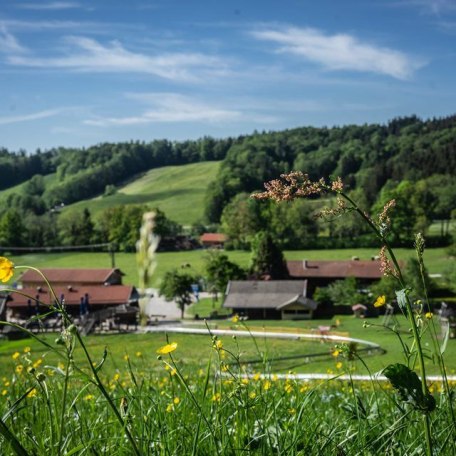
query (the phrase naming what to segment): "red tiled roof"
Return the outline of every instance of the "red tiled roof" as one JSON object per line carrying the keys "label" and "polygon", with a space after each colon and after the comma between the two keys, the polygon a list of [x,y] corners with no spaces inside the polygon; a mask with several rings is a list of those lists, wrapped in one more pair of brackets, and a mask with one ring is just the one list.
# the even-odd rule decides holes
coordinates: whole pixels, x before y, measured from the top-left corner
{"label": "red tiled roof", "polygon": [[287,266],[291,277],[296,278],[338,278],[353,277],[361,279],[380,279],[383,275],[380,269],[380,261],[374,260],[370,261],[362,260],[340,261],[305,261],[287,261]]}
{"label": "red tiled roof", "polygon": [[[52,284],[57,283],[63,283],[67,284],[74,283],[84,283],[103,284],[109,279],[112,274],[119,271],[115,269],[76,269],[55,268],[51,269],[43,269],[41,270],[46,277]],[[36,282],[44,283],[43,278],[35,271],[31,270],[27,270],[20,279],[20,282],[25,283]]]}
{"label": "red tiled roof", "polygon": [[[66,287],[54,287],[55,294],[59,299],[63,294],[66,305],[79,305],[81,299],[87,292],[89,299],[89,306],[108,305],[116,305],[127,304],[133,293],[134,288],[131,286],[118,285],[106,286],[101,285],[97,286],[72,286],[71,290]],[[9,293],[12,300],[7,303],[7,307],[28,307],[27,299],[32,299],[32,306],[35,305],[34,299],[38,294],[40,302],[48,305],[52,300],[47,287],[40,287],[42,291],[38,291],[37,288],[25,288],[19,291],[27,295],[27,297],[15,292]]]}
{"label": "red tiled roof", "polygon": [[200,236],[200,241],[203,242],[208,242],[221,243],[226,242],[227,238],[228,237],[224,234],[220,233],[204,233],[204,234]]}

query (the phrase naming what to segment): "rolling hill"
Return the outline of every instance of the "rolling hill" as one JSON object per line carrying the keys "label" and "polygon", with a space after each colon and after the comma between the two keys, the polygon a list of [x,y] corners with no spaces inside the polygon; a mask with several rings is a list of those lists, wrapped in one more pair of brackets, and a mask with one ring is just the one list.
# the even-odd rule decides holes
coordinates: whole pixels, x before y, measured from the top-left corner
{"label": "rolling hill", "polygon": [[204,201],[207,188],[217,175],[221,162],[212,161],[176,166],[170,166],[153,169],[140,176],[119,188],[115,194],[108,196],[100,196],[73,204],[66,207],[64,211],[76,211],[88,207],[95,219],[99,212],[107,208],[120,205],[139,204],[148,204],[153,208],[157,207],[164,211],[169,218],[183,225],[189,225],[202,219],[204,210]]}

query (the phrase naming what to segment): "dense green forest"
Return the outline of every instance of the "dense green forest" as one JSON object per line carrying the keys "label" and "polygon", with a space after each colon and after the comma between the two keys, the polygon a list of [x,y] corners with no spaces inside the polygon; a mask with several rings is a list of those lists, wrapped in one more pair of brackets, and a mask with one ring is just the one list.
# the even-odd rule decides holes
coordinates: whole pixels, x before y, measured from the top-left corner
{"label": "dense green forest", "polygon": [[[253,237],[258,231],[267,230],[278,240],[282,248],[370,246],[374,241],[354,217],[317,222],[312,215],[324,204],[334,204],[331,200],[318,199],[278,205],[249,199],[250,192],[263,189],[263,183],[291,170],[303,170],[313,179],[340,175],[355,198],[371,213],[378,212],[389,199],[397,199],[391,237],[395,245],[408,245],[415,230],[425,232],[433,220],[441,220],[440,243],[450,242],[448,221],[455,215],[456,201],[456,115],[439,119],[421,120],[415,116],[394,119],[384,125],[379,124],[325,128],[304,127],[277,132],[256,132],[252,135],[221,139],[206,137],[193,141],[172,142],[163,140],[109,144],[105,143],[82,149],[58,148],[29,155],[22,151],[16,153],[0,149],[0,170],[3,176],[0,182],[0,246],[41,246],[61,244],[72,245],[99,242],[114,242],[122,249],[129,250],[133,248],[141,213],[147,206],[121,210],[109,209],[99,214],[93,221],[89,210],[79,213],[63,213],[56,218],[61,202],[66,205],[96,196],[114,194],[119,185],[153,168],[223,159],[216,180],[207,185],[205,216],[195,228],[196,233],[209,224],[219,224],[221,230],[228,234],[233,248],[249,248]],[[170,235],[176,234],[177,225],[169,221]]]}

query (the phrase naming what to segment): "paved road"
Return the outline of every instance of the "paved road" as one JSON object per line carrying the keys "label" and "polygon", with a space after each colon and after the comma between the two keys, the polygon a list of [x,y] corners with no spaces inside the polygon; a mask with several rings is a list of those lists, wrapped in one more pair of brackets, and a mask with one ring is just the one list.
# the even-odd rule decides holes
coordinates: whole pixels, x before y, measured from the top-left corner
{"label": "paved road", "polygon": [[[158,289],[151,288],[147,290],[150,297],[152,296],[149,301],[146,307],[146,314],[151,315],[152,319],[156,318],[160,321],[167,320],[175,320],[181,318],[181,312],[177,304],[173,301],[167,301],[162,297],[159,296]],[[209,296],[209,293],[200,292],[200,298]]]}

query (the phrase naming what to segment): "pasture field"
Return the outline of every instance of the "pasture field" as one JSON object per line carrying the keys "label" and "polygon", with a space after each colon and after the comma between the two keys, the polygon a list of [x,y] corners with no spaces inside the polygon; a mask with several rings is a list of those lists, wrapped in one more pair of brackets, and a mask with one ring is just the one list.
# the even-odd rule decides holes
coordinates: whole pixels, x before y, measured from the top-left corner
{"label": "pasture field", "polygon": [[215,178],[221,162],[202,162],[200,163],[177,166],[171,166],[153,169],[121,186],[115,194],[106,197],[100,196],[88,200],[84,200],[66,207],[63,211],[72,211],[81,210],[86,207],[91,211],[92,215],[95,219],[98,213],[108,208],[121,205],[140,204],[146,204],[153,208],[158,208],[165,212],[167,217],[183,225],[190,225],[203,219],[205,194],[208,186]]}
{"label": "pasture field", "polygon": [[[165,344],[167,339],[178,342],[179,348],[179,358],[181,362],[196,369],[204,367],[211,355],[212,343],[210,335],[194,335],[155,333],[142,334],[136,333],[123,333],[117,334],[87,336],[84,340],[95,360],[101,359],[104,349],[108,349],[108,360],[103,369],[111,376],[125,364],[124,356],[128,355],[132,361],[139,366],[143,363],[148,369],[159,370],[160,366],[156,359],[156,349]],[[221,337],[226,349],[232,352],[240,351],[245,360],[259,360],[257,345],[262,354],[266,354],[273,372],[285,373],[291,370],[303,373],[316,372],[325,374],[329,370],[337,374],[336,364],[341,359],[335,359],[331,354],[335,346],[334,342],[316,342],[258,338],[254,341],[250,338],[238,337],[235,341],[229,336]],[[304,333],[318,334],[318,327],[339,323],[332,333],[370,341],[379,344],[386,353],[360,352],[361,357],[372,372],[377,372],[391,363],[400,361],[400,343],[396,334],[382,326],[382,317],[365,320],[370,326],[364,327],[364,321],[350,316],[337,316],[332,319],[301,321],[264,320],[246,322],[247,327],[254,331]],[[43,345],[32,338],[18,341],[0,341],[0,375],[5,375],[12,370],[17,363],[12,358],[13,352],[23,352],[25,347],[31,347],[34,359],[43,358],[43,364],[54,365],[59,359]],[[448,373],[456,376],[456,340],[449,340],[446,351]],[[213,320],[208,322],[210,329],[243,329],[242,325],[233,323],[229,318],[225,320]],[[405,343],[412,344],[407,324],[404,317],[398,316],[399,332]],[[354,373],[367,374],[366,368],[358,361],[351,364]],[[42,336],[49,344],[54,345],[57,334],[43,334]],[[438,367],[428,358],[427,365],[430,373],[438,374]],[[76,363],[82,363],[84,355],[81,350],[75,350],[74,357]],[[189,321],[190,327],[205,327],[205,323]],[[314,359],[308,355],[317,353],[322,355]],[[440,331],[438,321],[436,330]],[[141,357],[135,356],[140,351]]]}
{"label": "pasture field", "polygon": [[[41,252],[36,254],[18,255],[7,255],[18,265],[31,265],[41,268],[61,267],[66,268],[111,268],[111,259],[108,253],[96,252],[80,252],[46,253]],[[192,273],[203,275],[204,269],[204,259],[207,253],[204,249],[198,250],[174,252],[161,252],[156,255],[157,266],[152,278],[152,286],[157,287],[165,273],[171,269],[186,264],[190,264]],[[295,251],[284,251],[286,260],[350,260],[354,255],[362,259],[368,259],[379,253],[376,249],[358,249],[317,250]],[[431,248],[426,250],[424,255],[426,266],[430,274],[441,274],[455,260],[447,255],[444,248]],[[137,284],[137,275],[135,253],[115,253],[115,265],[125,273],[123,283],[133,285]],[[248,251],[225,251],[229,258],[244,268],[248,267],[251,255]],[[415,253],[413,249],[395,249],[398,258],[405,261],[409,258],[414,257]]]}

